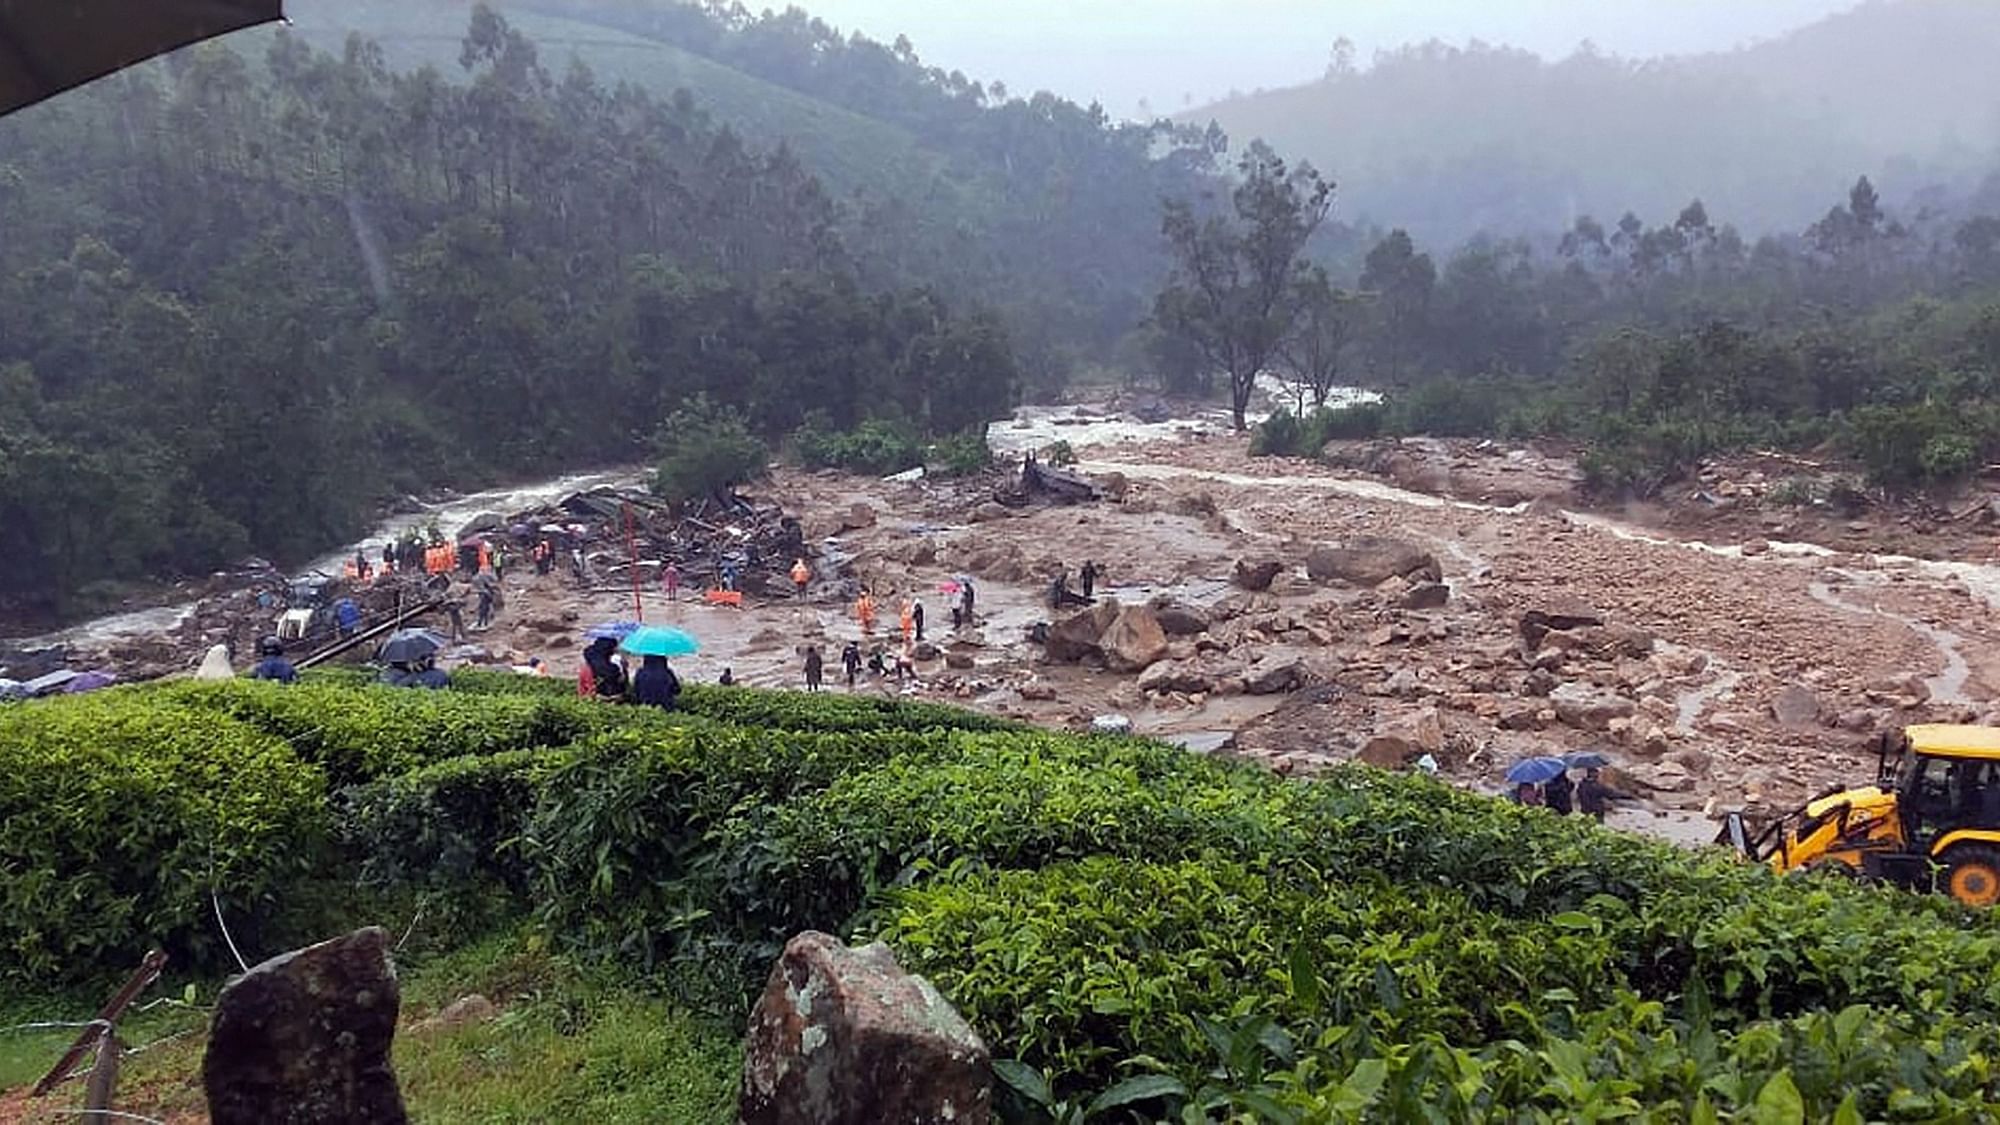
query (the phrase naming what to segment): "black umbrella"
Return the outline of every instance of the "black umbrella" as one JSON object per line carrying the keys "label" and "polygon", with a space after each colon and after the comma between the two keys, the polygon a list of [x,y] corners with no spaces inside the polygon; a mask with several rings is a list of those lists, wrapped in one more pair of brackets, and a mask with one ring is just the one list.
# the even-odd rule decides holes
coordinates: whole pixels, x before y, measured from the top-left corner
{"label": "black umbrella", "polygon": [[235,30],[282,19],[281,0],[0,0],[0,116],[157,55]]}
{"label": "black umbrella", "polygon": [[380,662],[406,664],[416,662],[433,655],[449,643],[449,639],[433,631],[424,629],[410,629],[396,632],[385,642],[377,655]]}

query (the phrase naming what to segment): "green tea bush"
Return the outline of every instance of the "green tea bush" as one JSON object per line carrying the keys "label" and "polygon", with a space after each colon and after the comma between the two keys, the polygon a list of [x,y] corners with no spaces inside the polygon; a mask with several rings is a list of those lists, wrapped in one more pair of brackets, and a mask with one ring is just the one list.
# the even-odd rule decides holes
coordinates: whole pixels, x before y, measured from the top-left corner
{"label": "green tea bush", "polygon": [[[949,706],[874,697],[770,691],[705,684],[685,684],[679,702],[679,713],[731,725],[798,731],[950,730],[999,731],[1023,729],[1018,723]],[[479,695],[526,696],[536,698],[575,699],[574,683],[566,680],[463,667],[451,673],[452,692]],[[609,710],[602,721],[614,726],[633,722],[642,709]],[[577,701],[588,706],[606,707],[594,701]]]}
{"label": "green tea bush", "polygon": [[0,965],[4,974],[69,981],[135,965],[149,945],[159,944],[185,969],[220,967],[227,959],[209,898],[218,895],[238,941],[252,945],[263,926],[285,912],[289,884],[325,860],[325,776],[275,738],[223,715],[188,708],[135,692],[123,691],[0,708]]}
{"label": "green tea bush", "polygon": [[722,837],[724,900],[735,913],[733,922],[754,934],[773,939],[802,928],[840,928],[880,889],[915,881],[927,871],[954,865],[1031,867],[1098,854],[1167,859],[1205,854],[1269,857],[1281,851],[1285,825],[1259,796],[1264,775],[1225,768],[1169,748],[1107,740],[1080,740],[1046,736],[966,741],[965,752],[905,756],[837,779],[823,790],[784,805],[749,809],[733,820]]}
{"label": "green tea bush", "polygon": [[263,681],[238,680],[220,683],[189,683],[162,690],[163,696],[185,706],[217,711],[285,739],[300,756],[323,766],[335,786],[363,782],[450,758],[541,746],[561,746],[608,727],[617,718],[593,701],[565,698],[494,697],[474,698],[449,692],[304,683],[286,686]]}
{"label": "green tea bush", "polygon": [[1592,1005],[1610,1000],[1614,957],[1606,940],[1587,929],[1518,921],[1472,909],[1462,896],[1429,888],[1404,889],[1379,878],[1334,885],[1302,872],[1282,876],[1219,861],[1158,865],[1099,857],[1034,871],[1013,871],[939,880],[894,893],[879,936],[895,945],[906,968],[928,975],[990,1039],[1059,1074],[1109,1082],[1114,1064],[1143,1054],[1189,1074],[1201,1070],[1210,1050],[1204,1026],[1261,1014],[1296,1024],[1315,1018],[1389,1044],[1433,1033],[1461,1042],[1530,1031],[1508,1006],[1558,990]]}
{"label": "green tea bush", "polygon": [[891,731],[816,733],[709,726],[650,732],[620,730],[578,746],[574,760],[547,777],[524,835],[534,865],[541,916],[570,942],[600,952],[617,952],[649,962],[675,947],[685,933],[726,906],[717,897],[713,835],[738,810],[782,807],[849,774],[900,756],[923,757],[964,752],[977,736]]}
{"label": "green tea bush", "polygon": [[337,834],[345,849],[360,858],[361,879],[386,888],[416,887],[439,893],[492,885],[523,899],[528,895],[531,870],[518,845],[549,778],[577,762],[581,751],[567,747],[558,749],[531,749],[454,758],[344,791],[338,797]]}

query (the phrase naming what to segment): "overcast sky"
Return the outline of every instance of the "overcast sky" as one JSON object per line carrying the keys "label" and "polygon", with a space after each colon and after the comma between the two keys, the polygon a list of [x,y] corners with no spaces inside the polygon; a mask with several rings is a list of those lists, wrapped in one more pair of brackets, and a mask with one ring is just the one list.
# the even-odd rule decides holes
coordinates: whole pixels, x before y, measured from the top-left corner
{"label": "overcast sky", "polygon": [[985,81],[1004,80],[1015,94],[1047,88],[1079,101],[1099,100],[1116,115],[1135,115],[1142,97],[1161,114],[1215,99],[1230,91],[1297,84],[1322,74],[1333,42],[1343,35],[1356,42],[1363,65],[1374,50],[1435,37],[1457,43],[1474,37],[1561,57],[1587,38],[1609,53],[1643,56],[1724,48],[1782,32],[1857,4],[1858,0],[803,0],[802,6],[844,31],[858,31],[886,42],[907,33],[926,61]]}

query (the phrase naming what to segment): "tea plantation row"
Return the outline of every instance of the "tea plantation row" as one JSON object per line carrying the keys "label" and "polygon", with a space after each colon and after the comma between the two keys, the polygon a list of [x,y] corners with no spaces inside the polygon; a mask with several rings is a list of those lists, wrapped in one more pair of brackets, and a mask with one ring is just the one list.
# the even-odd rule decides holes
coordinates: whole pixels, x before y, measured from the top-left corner
{"label": "tea plantation row", "polygon": [[2000,1023],[2000,928],[1945,901],[1818,881],[1782,881],[1719,856],[1698,856],[1413,780],[1355,769],[1308,785],[1142,741],[1051,735],[944,708],[725,689],[691,689],[675,716],[575,700],[562,683],[463,673],[449,693],[408,692],[328,679],[287,689],[255,682],[130,689],[0,711],[0,971],[38,980],[116,973],[150,942],[167,944],[181,964],[225,968],[212,910],[223,910],[239,943],[269,950],[416,901],[462,932],[527,916],[576,955],[623,961],[691,1000],[742,1007],[785,938],[808,927],[888,941],[971,1018],[1002,1058],[1005,1112],[1017,1120],[1960,1120],[1989,1118]]}

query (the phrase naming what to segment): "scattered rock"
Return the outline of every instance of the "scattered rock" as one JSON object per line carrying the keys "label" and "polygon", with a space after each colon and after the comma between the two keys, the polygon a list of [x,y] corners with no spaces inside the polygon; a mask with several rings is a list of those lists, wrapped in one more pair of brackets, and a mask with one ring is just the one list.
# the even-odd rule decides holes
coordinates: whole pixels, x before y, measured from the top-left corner
{"label": "scattered rock", "polygon": [[929,642],[922,642],[914,645],[911,650],[911,655],[913,660],[926,662],[938,660],[942,654],[940,649],[936,644]]}
{"label": "scattered rock", "polygon": [[1138,679],[1137,686],[1143,691],[1155,694],[1178,692],[1191,695],[1210,692],[1213,687],[1213,679],[1196,663],[1184,661],[1163,661],[1150,666]]}
{"label": "scattered rock", "polygon": [[1874,732],[1879,729],[1882,721],[1880,713],[1871,709],[1859,708],[1841,713],[1836,720],[1835,725],[1838,729],[1866,734]]}
{"label": "scattered rock", "polygon": [[435,1015],[413,1024],[409,1030],[413,1033],[421,1034],[446,1029],[453,1029],[491,1020],[498,1015],[498,1008],[483,995],[473,993],[453,1001]]}
{"label": "scattered rock", "polygon": [[1313,549],[1307,559],[1307,572],[1314,582],[1325,583],[1337,580],[1358,586],[1374,586],[1393,576],[1415,581],[1437,582],[1442,578],[1441,569],[1435,557],[1410,542],[1380,537],[1364,536],[1349,540],[1340,546],[1323,545]]}
{"label": "scattered rock", "polygon": [[854,502],[848,509],[841,522],[841,527],[844,531],[865,529],[875,526],[877,519],[875,508],[864,502]]}
{"label": "scattered rock", "polygon": [[1121,609],[1099,639],[1099,646],[1110,669],[1121,672],[1137,672],[1146,669],[1166,655],[1169,644],[1166,633],[1155,611],[1150,606],[1136,605]]}
{"label": "scattered rock", "polygon": [[1356,753],[1356,761],[1385,770],[1402,771],[1426,752],[1408,740],[1398,735],[1384,734],[1374,736]]}
{"label": "scattered rock", "polygon": [[1236,585],[1246,590],[1259,592],[1268,590],[1278,575],[1284,568],[1284,563],[1274,560],[1260,560],[1238,559],[1235,565],[1234,580]]}
{"label": "scattered rock", "polygon": [[1168,636],[1178,637],[1193,636],[1206,632],[1209,628],[1209,617],[1200,608],[1175,599],[1161,599],[1153,604],[1153,611],[1160,626]]}
{"label": "scattered rock", "polygon": [[990,1120],[991,1064],[985,1044],[925,979],[904,973],[887,947],[879,943],[853,950],[827,934],[807,931],[788,942],[751,1017],[739,1105],[741,1125],[874,1125],[883,1121],[923,1125],[983,1125]]}
{"label": "scattered rock", "polygon": [[973,669],[976,665],[976,661],[972,653],[955,650],[945,653],[944,658],[947,668],[960,671]]}
{"label": "scattered rock", "polygon": [[1444,583],[1430,582],[1413,586],[1403,596],[1401,603],[1404,608],[1415,610],[1442,608],[1448,604],[1450,597],[1450,589]]}
{"label": "scattered rock", "polygon": [[1042,681],[1036,680],[1021,685],[1018,689],[1018,693],[1023,700],[1045,702],[1055,701],[1058,697],[1058,691],[1054,685]]}
{"label": "scattered rock", "polygon": [[1520,693],[1525,696],[1543,698],[1550,696],[1558,688],[1560,682],[1555,674],[1547,669],[1535,668],[1523,680]]}
{"label": "scattered rock", "polygon": [[335,1125],[346,1122],[401,1123],[408,1120],[390,1061],[398,1014],[399,992],[386,931],[373,927],[264,961],[226,986],[218,998],[201,1071],[211,1121],[219,1125],[264,1125],[271,1122]]}
{"label": "scattered rock", "polygon": [[1538,650],[1544,637],[1551,631],[1563,632],[1602,625],[1603,618],[1601,613],[1580,600],[1564,596],[1558,596],[1526,610],[1519,623],[1519,631],[1529,652]]}
{"label": "scattered rock", "polygon": [[1093,478],[1101,493],[1109,499],[1123,501],[1129,493],[1130,485],[1128,478],[1121,472],[1112,471],[1097,476]]}
{"label": "scattered rock", "polygon": [[1273,695],[1297,690],[1310,684],[1311,676],[1303,655],[1295,650],[1279,648],[1267,651],[1252,663],[1243,675],[1244,691],[1252,695]]}
{"label": "scattered rock", "polygon": [[[988,501],[975,506],[970,515],[971,521],[975,523],[984,523],[1010,518],[1011,511],[1005,506],[993,501]],[[991,568],[974,568],[985,572]]]}
{"label": "scattered rock", "polygon": [[1813,692],[1803,686],[1795,684],[1785,687],[1769,705],[1773,717],[1786,726],[1796,728],[1817,725],[1821,711],[1821,704]]}
{"label": "scattered rock", "polygon": [[1573,728],[1592,731],[1608,731],[1613,720],[1630,718],[1636,712],[1636,704],[1630,699],[1597,690],[1585,684],[1569,683],[1556,688],[1549,697],[1560,721]]}
{"label": "scattered rock", "polygon": [[1372,647],[1384,647],[1409,641],[1411,636],[1407,627],[1397,624],[1379,626],[1368,634],[1367,641]]}

